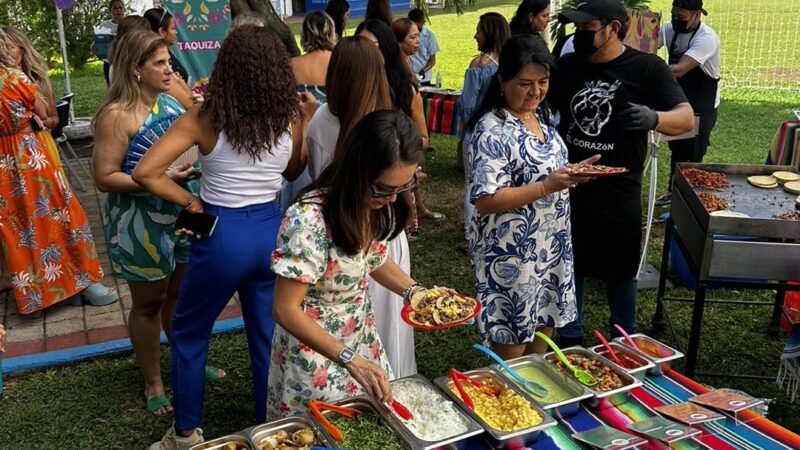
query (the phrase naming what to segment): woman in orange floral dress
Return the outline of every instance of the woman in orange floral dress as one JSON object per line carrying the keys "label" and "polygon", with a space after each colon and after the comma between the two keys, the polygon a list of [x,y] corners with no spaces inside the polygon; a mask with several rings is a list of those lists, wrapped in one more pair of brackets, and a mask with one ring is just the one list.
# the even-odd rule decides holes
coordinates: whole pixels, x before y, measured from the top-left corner
{"label": "woman in orange floral dress", "polygon": [[116,293],[109,292],[98,282],[103,276],[88,221],[84,211],[56,166],[46,155],[54,149],[48,149],[47,145],[54,145],[52,139],[45,139],[44,131],[35,131],[34,116],[47,117],[46,104],[38,94],[36,86],[20,71],[14,68],[14,60],[5,44],[6,38],[0,33],[0,243],[6,258],[4,269],[9,273],[19,311],[27,316],[81,292],[91,294],[96,290],[116,300]]}

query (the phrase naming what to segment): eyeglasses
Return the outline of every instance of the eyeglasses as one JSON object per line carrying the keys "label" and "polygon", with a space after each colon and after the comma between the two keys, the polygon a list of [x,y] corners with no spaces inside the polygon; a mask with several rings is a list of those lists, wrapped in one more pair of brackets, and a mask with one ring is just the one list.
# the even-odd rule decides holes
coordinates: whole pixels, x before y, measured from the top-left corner
{"label": "eyeglasses", "polygon": [[412,190],[418,186],[418,179],[416,173],[415,173],[411,182],[404,186],[394,190],[388,191],[379,189],[373,184],[369,185],[372,191],[372,198],[381,198],[399,194]]}

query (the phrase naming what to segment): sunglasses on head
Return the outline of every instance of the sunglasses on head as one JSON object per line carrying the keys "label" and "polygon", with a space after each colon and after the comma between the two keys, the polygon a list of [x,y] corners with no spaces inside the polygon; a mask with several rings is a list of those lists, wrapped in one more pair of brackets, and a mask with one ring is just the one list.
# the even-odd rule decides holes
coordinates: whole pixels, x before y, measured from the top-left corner
{"label": "sunglasses on head", "polygon": [[416,173],[415,173],[411,182],[404,186],[397,189],[391,190],[382,190],[373,184],[369,185],[372,191],[372,198],[381,198],[399,194],[412,190],[418,186],[418,179]]}

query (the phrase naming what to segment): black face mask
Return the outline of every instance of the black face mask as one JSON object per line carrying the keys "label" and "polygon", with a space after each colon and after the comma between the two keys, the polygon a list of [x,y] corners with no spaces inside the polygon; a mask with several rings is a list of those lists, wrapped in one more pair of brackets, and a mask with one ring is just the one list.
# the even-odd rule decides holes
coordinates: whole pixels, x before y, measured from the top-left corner
{"label": "black face mask", "polygon": [[573,42],[575,53],[583,57],[589,57],[598,51],[600,49],[594,45],[594,38],[597,33],[605,28],[605,26],[598,31],[586,30],[576,30],[573,38]]}
{"label": "black face mask", "polygon": [[674,32],[680,34],[689,32],[689,20],[683,20],[673,17],[671,22]]}

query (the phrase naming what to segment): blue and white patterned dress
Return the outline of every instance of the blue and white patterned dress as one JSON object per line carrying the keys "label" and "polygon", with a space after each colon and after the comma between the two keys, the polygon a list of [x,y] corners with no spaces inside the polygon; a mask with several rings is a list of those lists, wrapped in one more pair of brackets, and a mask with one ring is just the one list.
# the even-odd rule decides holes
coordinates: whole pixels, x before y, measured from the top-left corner
{"label": "blue and white patterned dress", "polygon": [[[518,208],[501,213],[481,214],[476,210],[472,220],[468,238],[477,280],[477,296],[483,308],[479,316],[479,327],[485,343],[520,344],[533,341],[536,326],[560,327],[576,318],[576,305],[570,223],[569,192],[564,190]],[[477,124],[472,137],[471,198],[473,203],[481,197],[494,194],[503,188],[524,186],[542,180],[550,173],[567,164],[567,148],[553,126],[547,126],[537,113],[547,142],[541,142],[515,117],[505,111],[505,119],[489,111]]]}

